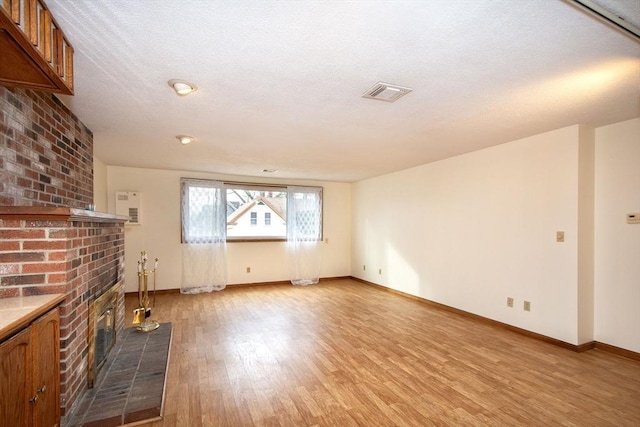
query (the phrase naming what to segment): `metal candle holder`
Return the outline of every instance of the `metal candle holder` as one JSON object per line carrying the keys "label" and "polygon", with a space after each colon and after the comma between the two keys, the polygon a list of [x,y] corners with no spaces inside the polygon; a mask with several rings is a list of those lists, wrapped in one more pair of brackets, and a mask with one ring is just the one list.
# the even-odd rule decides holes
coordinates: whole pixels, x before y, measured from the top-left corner
{"label": "metal candle holder", "polygon": [[[133,310],[133,324],[137,326],[136,330],[139,332],[151,332],[159,327],[159,323],[154,320],[147,320],[151,315],[151,310],[148,287],[148,278],[149,272],[147,266],[148,257],[146,251],[142,251],[140,259],[138,263],[138,307]],[[158,258],[155,258],[155,262],[153,271],[153,306],[155,306],[156,278],[158,262]]]}

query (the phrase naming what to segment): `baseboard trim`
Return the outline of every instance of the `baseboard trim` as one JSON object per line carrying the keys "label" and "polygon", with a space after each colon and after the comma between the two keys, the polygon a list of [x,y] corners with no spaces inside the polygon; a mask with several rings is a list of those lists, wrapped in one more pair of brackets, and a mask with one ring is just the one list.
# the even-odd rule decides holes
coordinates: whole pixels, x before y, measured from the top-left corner
{"label": "baseboard trim", "polygon": [[[283,285],[291,285],[291,280],[285,280],[283,281],[262,282],[246,283],[232,284],[228,284],[227,287],[233,289],[233,288],[252,287],[264,286]],[[349,276],[338,276],[340,277],[335,277],[319,278],[320,282],[323,282],[339,280],[348,280],[352,278]]]}
{"label": "baseboard trim", "polygon": [[629,350],[611,345],[599,342],[595,342],[595,349],[601,350],[638,361],[640,361],[640,353]]}
{"label": "baseboard trim", "polygon": [[352,276],[350,279],[367,285],[376,287],[382,290],[414,300],[434,308],[457,314],[495,327],[508,330],[541,341],[579,353],[595,349],[597,349],[635,360],[640,360],[640,353],[635,352],[595,341],[577,345],[572,344],[550,337],[475,314],[413,295],[362,279]]}
{"label": "baseboard trim", "polygon": [[[291,285],[291,281],[287,280],[282,281],[260,282],[245,283],[231,284],[228,284],[225,289],[243,288],[250,287],[268,286],[281,285]],[[338,276],[336,277],[332,277],[320,278],[320,282],[325,282],[339,280],[347,280],[354,279],[350,276]],[[172,289],[164,289],[155,291],[157,294],[165,294],[180,293],[180,288],[174,288]],[[136,295],[139,293],[136,291],[132,292],[126,292],[125,295]],[[148,291],[152,294],[154,291]]]}

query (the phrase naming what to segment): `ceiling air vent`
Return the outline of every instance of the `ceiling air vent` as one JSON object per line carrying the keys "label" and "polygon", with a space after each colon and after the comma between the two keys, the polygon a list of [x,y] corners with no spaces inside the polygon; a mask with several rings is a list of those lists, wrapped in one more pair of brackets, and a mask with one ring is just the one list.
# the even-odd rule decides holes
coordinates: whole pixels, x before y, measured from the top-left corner
{"label": "ceiling air vent", "polygon": [[378,100],[389,102],[394,102],[403,96],[412,91],[411,88],[380,82],[379,82],[368,90],[362,95],[365,98],[373,99]]}

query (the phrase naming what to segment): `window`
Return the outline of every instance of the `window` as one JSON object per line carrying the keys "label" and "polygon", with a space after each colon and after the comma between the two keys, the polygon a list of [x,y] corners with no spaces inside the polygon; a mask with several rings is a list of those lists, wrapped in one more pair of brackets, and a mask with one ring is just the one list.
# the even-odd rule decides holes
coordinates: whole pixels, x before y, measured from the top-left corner
{"label": "window", "polygon": [[287,233],[286,224],[287,196],[286,187],[279,187],[255,184],[237,184],[225,184],[227,201],[227,237],[228,241],[257,240],[286,240]]}
{"label": "window", "polygon": [[287,235],[289,240],[312,242],[322,239],[322,189],[317,187],[290,187],[288,194],[289,229]]}
{"label": "window", "polygon": [[224,220],[225,194],[222,183],[208,180],[181,179],[182,243],[210,243],[224,241],[226,237]]}
{"label": "window", "polygon": [[[287,240],[287,187],[262,184],[238,183],[223,183],[222,195],[212,195],[214,190],[206,186],[207,180],[187,180],[192,183],[183,193],[183,233],[202,235],[207,235],[208,231],[200,226],[194,225],[201,223],[192,220],[191,225],[185,223],[189,218],[211,212],[212,206],[211,198],[223,197],[226,208],[222,210],[226,215],[226,241],[262,241]],[[300,212],[296,223],[301,223]],[[321,188],[315,187],[319,192],[321,196]]]}

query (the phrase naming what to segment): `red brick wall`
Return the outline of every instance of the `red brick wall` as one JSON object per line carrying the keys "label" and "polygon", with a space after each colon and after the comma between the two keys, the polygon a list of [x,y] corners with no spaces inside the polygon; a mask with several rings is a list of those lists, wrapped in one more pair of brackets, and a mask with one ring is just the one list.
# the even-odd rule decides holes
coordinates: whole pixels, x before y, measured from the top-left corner
{"label": "red brick wall", "polygon": [[11,206],[60,206],[78,208],[84,208],[93,203],[93,134],[53,95],[48,93],[0,86],[0,205]]}
{"label": "red brick wall", "polygon": [[[63,293],[67,296],[61,307],[61,405],[64,416],[87,387],[87,365],[88,303],[109,287],[124,280],[124,227],[122,221],[94,221],[90,219],[78,221],[56,220],[0,220],[0,298],[42,294]],[[84,209],[93,202],[93,134],[54,95],[43,92],[0,86],[0,206],[58,207]],[[119,310],[119,331],[124,323],[124,286],[121,286]]]}
{"label": "red brick wall", "polygon": [[[118,222],[109,221],[103,222],[51,220],[0,220],[0,297],[36,295],[41,294],[63,293],[67,296],[60,307],[61,377],[61,405],[63,414],[69,411],[74,402],[87,387],[87,375],[88,303],[112,286],[124,280],[124,226],[122,220]],[[119,306],[117,330],[121,330],[124,324],[124,303]],[[120,286],[120,301],[124,302],[124,286]]]}

